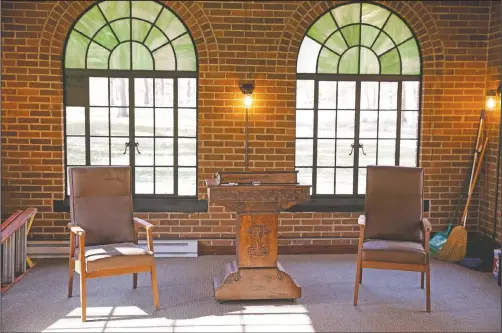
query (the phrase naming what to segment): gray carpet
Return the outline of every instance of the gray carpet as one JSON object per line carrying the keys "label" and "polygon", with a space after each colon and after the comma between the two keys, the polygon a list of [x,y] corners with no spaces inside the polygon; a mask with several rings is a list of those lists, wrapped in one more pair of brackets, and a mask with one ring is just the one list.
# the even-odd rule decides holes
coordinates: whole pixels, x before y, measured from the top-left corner
{"label": "gray carpet", "polygon": [[432,313],[425,313],[425,292],[420,289],[419,273],[373,270],[365,270],[358,307],[352,306],[356,255],[297,255],[281,257],[283,263],[302,287],[302,298],[296,301],[265,301],[219,303],[214,300],[211,277],[219,272],[225,262],[232,260],[232,256],[207,256],[196,258],[173,258],[157,259],[161,310],[154,313],[148,274],[140,274],[137,290],[132,290],[132,276],[124,276],[89,280],[87,285],[88,307],[88,322],[83,324],[80,319],[78,282],[75,278],[74,298],[66,298],[67,278],[67,262],[59,260],[39,261],[38,266],[2,297],[2,331],[49,332],[129,332],[150,331],[175,332],[251,332],[258,331],[267,332],[380,331],[463,332],[501,331],[501,290],[490,274],[472,271],[453,264],[433,260],[431,277]]}

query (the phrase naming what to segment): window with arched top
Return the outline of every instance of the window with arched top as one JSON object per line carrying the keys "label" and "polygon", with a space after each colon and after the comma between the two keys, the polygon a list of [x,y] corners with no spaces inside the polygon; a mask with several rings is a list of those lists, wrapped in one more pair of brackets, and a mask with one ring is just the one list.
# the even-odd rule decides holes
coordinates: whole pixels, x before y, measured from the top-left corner
{"label": "window with arched top", "polygon": [[133,192],[135,196],[196,196],[197,178],[197,58],[193,39],[185,25],[169,8],[155,1],[99,1],[83,13],[73,26],[67,38],[63,54],[65,123],[65,166],[131,165],[133,173]]}
{"label": "window with arched top", "polygon": [[400,16],[379,4],[363,2],[354,2],[337,6],[325,13],[313,23],[302,40],[297,59],[296,140],[295,163],[300,183],[312,185],[312,195],[358,196],[365,194],[366,169],[367,165],[388,165],[417,166],[420,125],[421,58],[419,45],[413,32]]}

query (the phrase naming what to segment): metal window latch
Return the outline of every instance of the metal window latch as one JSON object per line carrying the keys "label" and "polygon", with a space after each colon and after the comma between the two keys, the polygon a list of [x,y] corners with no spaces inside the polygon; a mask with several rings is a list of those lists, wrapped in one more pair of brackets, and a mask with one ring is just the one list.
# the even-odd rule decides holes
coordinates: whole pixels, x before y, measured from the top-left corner
{"label": "metal window latch", "polygon": [[128,143],[130,142],[126,142],[125,144],[125,148],[123,154],[126,154],[128,148],[130,144]]}
{"label": "metal window latch", "polygon": [[141,153],[139,150],[139,143],[137,142],[136,141],[134,145],[136,149],[138,154],[142,154]]}
{"label": "metal window latch", "polygon": [[348,154],[349,156],[352,155],[352,154],[354,150],[354,146],[356,145],[352,144],[351,145],[351,152]]}
{"label": "metal window latch", "polygon": [[367,155],[365,152],[362,144],[359,144],[359,148],[361,148],[363,153],[363,155]]}

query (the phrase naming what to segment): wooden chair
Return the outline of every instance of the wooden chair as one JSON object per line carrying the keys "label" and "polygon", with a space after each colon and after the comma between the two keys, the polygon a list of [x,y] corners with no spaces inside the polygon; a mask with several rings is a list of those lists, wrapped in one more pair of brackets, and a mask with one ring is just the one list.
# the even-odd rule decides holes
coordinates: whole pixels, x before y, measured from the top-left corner
{"label": "wooden chair", "polygon": [[399,167],[389,166],[368,166],[366,184],[365,215],[360,216],[358,222],[360,229],[354,297],[354,305],[357,305],[359,286],[362,281],[362,272],[363,268],[411,271],[421,272],[421,288],[424,289],[424,272],[426,277],[426,311],[430,313],[430,265],[429,242],[431,227],[430,222],[423,217],[423,182],[424,174],[422,168]]}
{"label": "wooden chair", "polygon": [[[76,271],[80,276],[80,295],[82,311],[81,315],[82,321],[86,322],[86,279],[126,274],[133,274],[133,289],[137,288],[137,273],[144,272],[150,272],[154,306],[158,311],[159,303],[152,234],[152,224],[133,216],[131,189],[131,167],[69,167],[71,221],[68,225],[70,231],[69,276],[68,297],[72,297],[73,275]],[[147,236],[148,250],[138,247],[137,235],[139,227],[146,229]]]}

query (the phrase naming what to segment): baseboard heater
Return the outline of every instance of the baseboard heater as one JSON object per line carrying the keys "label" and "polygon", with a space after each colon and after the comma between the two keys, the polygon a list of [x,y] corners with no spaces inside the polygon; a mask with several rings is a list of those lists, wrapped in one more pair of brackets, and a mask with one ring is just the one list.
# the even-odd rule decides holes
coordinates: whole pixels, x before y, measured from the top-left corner
{"label": "baseboard heater", "polygon": [[[198,257],[198,240],[154,240],[155,257],[161,258],[172,257]],[[28,246],[27,250],[28,256],[36,259],[39,258],[68,258],[69,246],[68,241],[48,240],[33,240],[28,242]],[[146,249],[147,247],[147,242],[140,240],[139,245]]]}

